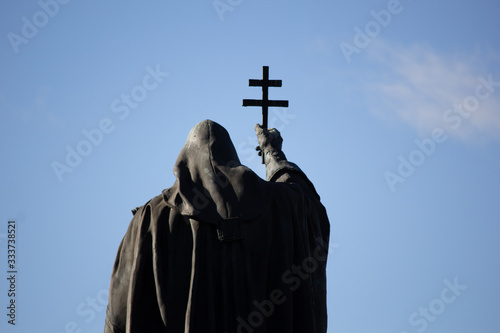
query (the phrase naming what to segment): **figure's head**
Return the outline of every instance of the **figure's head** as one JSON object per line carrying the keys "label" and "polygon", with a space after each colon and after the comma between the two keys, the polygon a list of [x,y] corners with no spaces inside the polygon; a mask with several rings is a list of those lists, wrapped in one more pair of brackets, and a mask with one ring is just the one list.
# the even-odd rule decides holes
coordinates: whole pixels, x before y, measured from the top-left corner
{"label": "figure's head", "polygon": [[234,146],[226,129],[217,123],[207,119],[194,126],[190,131],[182,152],[181,155],[186,154],[191,157],[193,157],[209,159],[217,164],[222,166],[233,165],[239,165],[240,162]]}
{"label": "figure's head", "polygon": [[255,203],[260,201],[262,197],[262,180],[252,171],[241,164],[233,144],[227,131],[220,125],[210,120],[204,120],[193,127],[181,151],[174,167],[174,172],[176,179],[174,186],[164,192],[165,200],[182,215],[194,216],[203,221],[217,221],[234,217],[249,218],[258,215],[261,210],[254,207]]}

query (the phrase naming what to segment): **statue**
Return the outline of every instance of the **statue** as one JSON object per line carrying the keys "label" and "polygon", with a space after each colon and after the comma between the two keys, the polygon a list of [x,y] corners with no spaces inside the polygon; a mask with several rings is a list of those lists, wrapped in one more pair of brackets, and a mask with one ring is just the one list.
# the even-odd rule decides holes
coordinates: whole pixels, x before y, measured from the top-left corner
{"label": "statue", "polygon": [[217,123],[207,120],[196,125],[190,132],[174,166],[175,184],[133,212],[134,216],[119,247],[112,273],[105,327],[105,333],[167,332],[204,333],[294,332],[307,333],[326,332],[327,324],[326,297],[326,266],[329,238],[329,223],[326,212],[313,185],[297,165],[288,161],[281,149],[282,139],[279,131],[256,125],[259,148],[265,162],[267,180],[260,179],[253,171],[241,164],[227,131]]}

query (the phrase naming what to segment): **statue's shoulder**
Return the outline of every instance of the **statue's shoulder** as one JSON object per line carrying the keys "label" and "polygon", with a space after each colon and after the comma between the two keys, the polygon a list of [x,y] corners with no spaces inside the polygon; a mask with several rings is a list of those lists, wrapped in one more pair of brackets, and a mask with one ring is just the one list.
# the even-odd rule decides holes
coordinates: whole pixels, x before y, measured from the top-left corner
{"label": "statue's shoulder", "polygon": [[145,209],[147,207],[151,208],[151,210],[153,210],[162,209],[166,207],[163,196],[164,195],[160,194],[151,199],[143,205],[132,209],[132,214],[135,215],[140,211]]}

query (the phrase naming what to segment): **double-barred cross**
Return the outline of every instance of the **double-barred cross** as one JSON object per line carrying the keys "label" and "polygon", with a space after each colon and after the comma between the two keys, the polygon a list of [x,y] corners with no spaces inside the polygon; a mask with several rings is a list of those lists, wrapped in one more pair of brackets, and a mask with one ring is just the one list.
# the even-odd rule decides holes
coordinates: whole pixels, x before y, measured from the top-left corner
{"label": "double-barred cross", "polygon": [[243,100],[243,106],[257,106],[262,107],[262,127],[267,130],[268,124],[268,107],[288,107],[288,101],[284,100],[268,100],[268,87],[282,87],[282,80],[269,80],[269,66],[263,66],[263,80],[251,79],[249,81],[249,86],[257,86],[262,87],[262,100],[246,99]]}

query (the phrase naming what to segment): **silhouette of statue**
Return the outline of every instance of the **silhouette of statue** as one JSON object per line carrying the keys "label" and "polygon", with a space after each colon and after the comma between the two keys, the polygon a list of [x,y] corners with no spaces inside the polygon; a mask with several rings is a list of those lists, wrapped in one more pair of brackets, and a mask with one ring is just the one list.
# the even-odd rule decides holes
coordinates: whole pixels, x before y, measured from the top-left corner
{"label": "silhouette of statue", "polygon": [[174,166],[175,184],[133,212],[134,216],[119,247],[112,273],[105,327],[105,333],[119,333],[181,332],[185,333],[264,332],[325,333],[327,326],[326,293],[326,268],[330,227],[326,212],[313,185],[297,165],[287,161],[281,149],[282,138],[276,129],[267,130],[256,124],[260,153],[264,155],[267,180],[263,180],[240,162],[227,131],[217,123],[205,119],[191,130]]}

